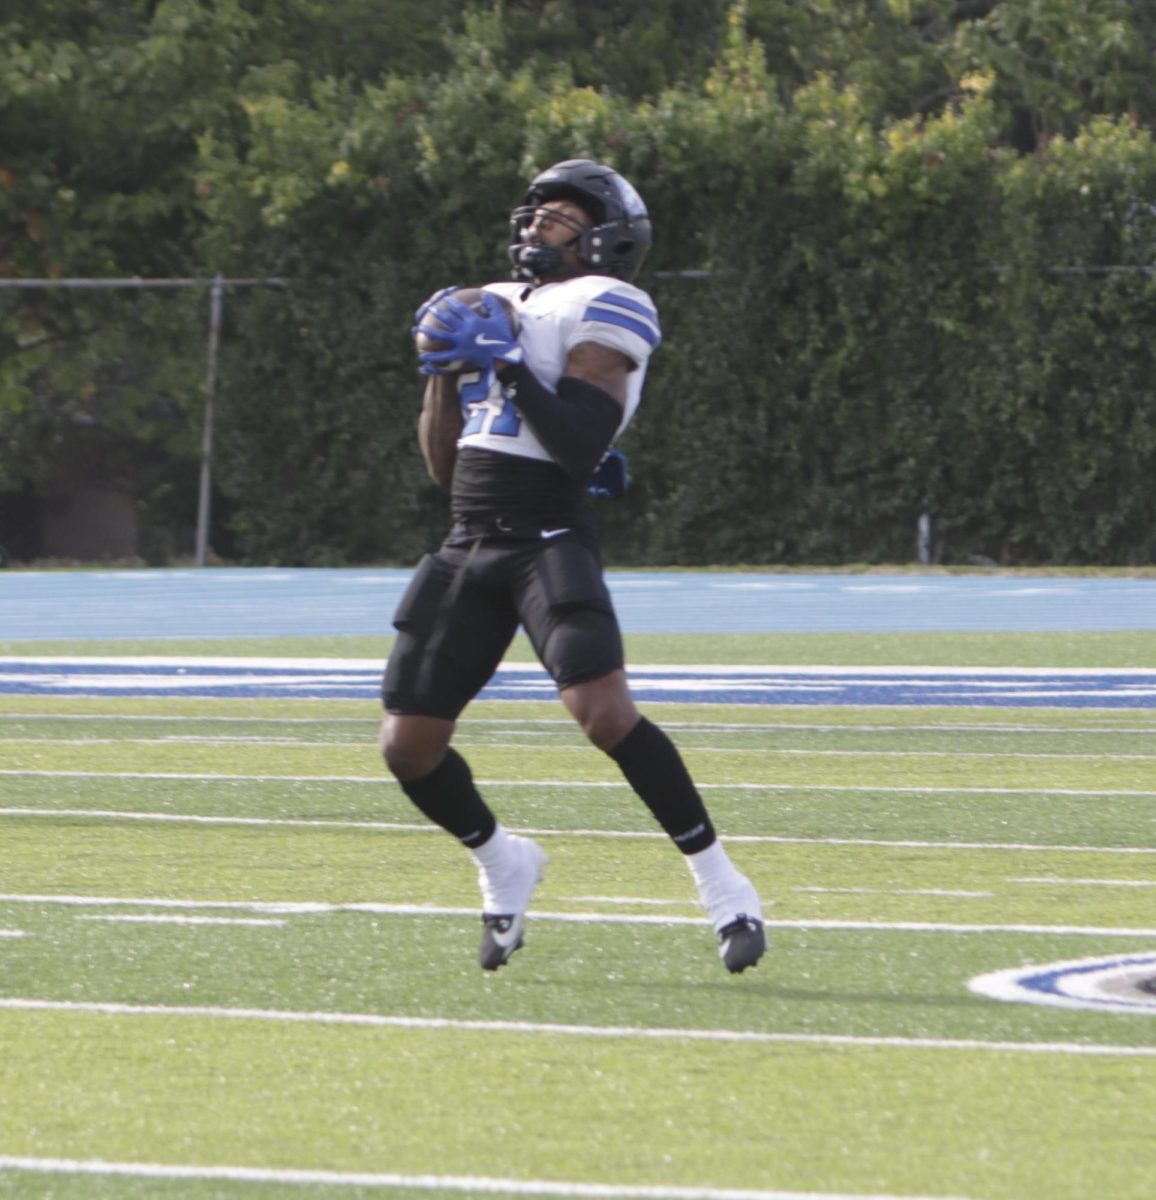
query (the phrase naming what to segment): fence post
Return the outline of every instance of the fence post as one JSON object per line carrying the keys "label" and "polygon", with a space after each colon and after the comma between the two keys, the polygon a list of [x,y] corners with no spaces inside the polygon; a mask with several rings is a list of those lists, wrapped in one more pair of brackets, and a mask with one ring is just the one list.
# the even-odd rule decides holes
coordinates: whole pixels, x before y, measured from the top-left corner
{"label": "fence post", "polygon": [[211,502],[211,486],[215,397],[224,289],[224,276],[219,272],[215,275],[210,291],[210,312],[205,401],[202,436],[200,478],[195,549],[195,566],[206,566]]}

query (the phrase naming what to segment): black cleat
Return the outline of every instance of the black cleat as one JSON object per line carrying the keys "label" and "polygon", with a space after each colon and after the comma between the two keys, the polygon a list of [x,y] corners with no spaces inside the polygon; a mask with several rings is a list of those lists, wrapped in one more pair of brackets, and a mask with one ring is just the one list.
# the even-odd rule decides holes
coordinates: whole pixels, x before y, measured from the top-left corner
{"label": "black cleat", "polygon": [[737,918],[718,931],[719,953],[728,971],[732,973],[741,973],[749,967],[754,967],[765,952],[767,944],[766,934],[762,921],[740,913]]}
{"label": "black cleat", "polygon": [[507,962],[514,952],[523,946],[524,914],[483,914],[483,932],[479,950],[479,964],[483,970],[496,971]]}

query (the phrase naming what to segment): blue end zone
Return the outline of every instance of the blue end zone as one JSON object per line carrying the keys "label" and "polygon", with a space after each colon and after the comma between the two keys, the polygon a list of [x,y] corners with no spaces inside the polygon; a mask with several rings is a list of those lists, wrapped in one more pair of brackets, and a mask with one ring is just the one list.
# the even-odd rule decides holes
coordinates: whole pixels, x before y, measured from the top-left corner
{"label": "blue end zone", "polygon": [[[867,668],[807,667],[637,666],[629,670],[632,692],[639,701],[759,705],[969,706],[1156,709],[1156,671],[962,668]],[[337,699],[377,701],[383,664],[370,660],[113,658],[103,659],[0,658],[0,694],[36,696],[53,695]],[[557,695],[553,683],[538,664],[503,664],[479,699],[490,700],[552,700]]]}

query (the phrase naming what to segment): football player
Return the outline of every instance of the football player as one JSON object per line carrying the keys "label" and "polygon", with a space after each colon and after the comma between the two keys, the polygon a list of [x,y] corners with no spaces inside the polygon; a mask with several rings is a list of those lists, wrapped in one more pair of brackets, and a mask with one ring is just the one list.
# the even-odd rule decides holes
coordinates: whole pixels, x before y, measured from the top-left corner
{"label": "football player", "polygon": [[397,636],[384,674],[381,749],[389,769],[418,810],[465,845],[477,865],[482,897],[481,967],[496,971],[522,945],[526,912],[547,857],[534,840],[507,832],[479,793],[465,759],[449,744],[460,712],[491,678],[520,624],[557,686],[562,702],[592,743],[611,758],[686,859],[728,970],[738,973],[758,963],[767,941],[757,892],[724,851],[701,797],[672,741],[636,709],[626,680],[621,632],[603,576],[597,528],[588,494],[592,487],[613,494],[624,487],[623,461],[611,445],[637,412],[649,357],[662,340],[653,299],[632,283],[651,242],[651,224],[638,192],[616,171],[585,158],[558,163],[538,175],[511,217],[513,281],[488,284],[479,300],[465,304],[450,287],[432,296],[417,312],[420,370],[428,376],[418,437],[431,475],[450,489],[453,526],[441,548],[421,560],[393,618]]}

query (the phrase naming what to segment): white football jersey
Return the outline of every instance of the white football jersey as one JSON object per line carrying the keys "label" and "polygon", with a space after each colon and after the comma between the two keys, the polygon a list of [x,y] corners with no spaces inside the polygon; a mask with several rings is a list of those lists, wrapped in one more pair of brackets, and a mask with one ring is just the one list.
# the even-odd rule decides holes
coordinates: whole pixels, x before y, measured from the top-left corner
{"label": "white football jersey", "polygon": [[[520,321],[519,342],[524,351],[526,364],[544,386],[556,389],[571,350],[580,343],[593,342],[620,351],[637,365],[627,376],[627,399],[616,437],[627,427],[639,404],[649,356],[662,340],[656,308],[649,295],[630,283],[599,275],[587,275],[531,288],[520,282],[497,282],[483,288],[509,300]],[[487,390],[481,373],[462,373],[458,387],[467,415],[458,446],[488,449],[506,454],[548,461],[553,461],[496,378]]]}

